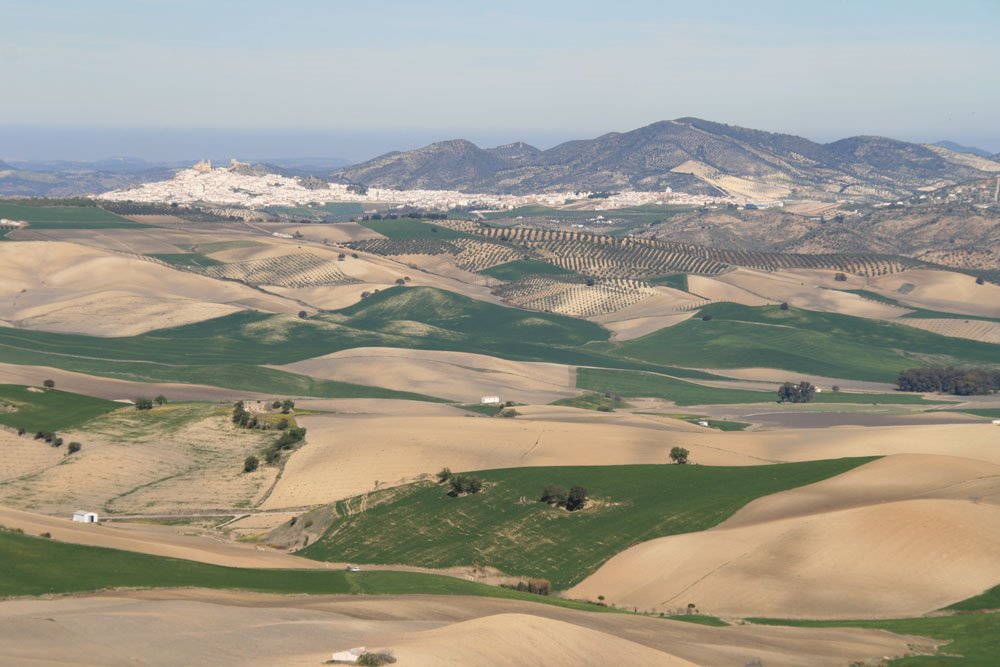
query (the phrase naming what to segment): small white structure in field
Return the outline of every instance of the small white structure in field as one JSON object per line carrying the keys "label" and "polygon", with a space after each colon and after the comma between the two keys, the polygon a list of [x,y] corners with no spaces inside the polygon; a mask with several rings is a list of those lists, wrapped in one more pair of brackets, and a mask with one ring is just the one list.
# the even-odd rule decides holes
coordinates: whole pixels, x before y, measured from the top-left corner
{"label": "small white structure in field", "polygon": [[75,522],[90,523],[98,523],[98,517],[97,513],[84,511],[75,511],[71,519]]}
{"label": "small white structure in field", "polygon": [[1000,425],[1000,419],[996,419],[992,420],[992,422],[993,425]]}
{"label": "small white structure in field", "polygon": [[709,427],[709,422],[705,420],[700,420],[696,422],[698,426],[705,427]]}
{"label": "small white structure in field", "polygon": [[499,396],[483,396],[481,399],[481,404],[488,405],[499,405],[501,401]]}
{"label": "small white structure in field", "polygon": [[356,647],[343,651],[336,652],[332,654],[331,661],[343,663],[357,663],[360,656],[366,652],[365,647]]}

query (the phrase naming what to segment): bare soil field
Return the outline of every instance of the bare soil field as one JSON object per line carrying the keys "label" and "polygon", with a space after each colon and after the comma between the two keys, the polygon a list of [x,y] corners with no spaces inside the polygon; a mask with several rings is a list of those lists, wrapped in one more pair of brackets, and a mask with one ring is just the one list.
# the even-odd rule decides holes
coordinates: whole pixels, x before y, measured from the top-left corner
{"label": "bare soil field", "polygon": [[100,335],[126,335],[213,318],[246,308],[264,305],[273,312],[297,312],[299,305],[276,296],[270,297],[243,285],[214,280],[159,264],[75,244],[58,242],[36,243],[0,243],[0,266],[4,267],[4,281],[0,288],[0,317],[22,327]]}
{"label": "bare soil field", "polygon": [[989,283],[978,286],[972,276],[950,272],[921,269],[915,269],[871,279],[869,288],[907,304],[932,310],[990,317],[1000,317],[1000,286]]}
{"label": "bare soil field", "polygon": [[[508,467],[558,465],[600,465],[665,462],[672,442],[677,445],[676,435],[687,432],[690,425],[674,426],[647,420],[642,427],[614,419],[579,422],[481,417],[471,414],[458,417],[400,417],[311,415],[298,418],[309,430],[308,443],[291,457],[277,486],[262,507],[269,510],[322,504],[428,476],[447,466],[456,471]],[[747,465],[753,460],[729,453],[719,460],[742,459]],[[563,408],[564,412],[588,416],[602,414]]]}
{"label": "bare soil field", "polygon": [[786,302],[796,307],[823,312],[831,312],[860,317],[879,319],[889,319],[901,316],[907,312],[905,309],[863,298],[857,295],[836,290],[825,288],[801,273],[797,275],[788,275],[782,272],[768,272],[741,268],[718,276],[716,280],[736,287],[764,298],[773,303]]}
{"label": "bare soil field", "polygon": [[750,306],[759,306],[773,304],[774,301],[760,295],[749,292],[738,286],[727,283],[711,277],[694,275],[688,275],[688,286],[691,293],[711,301],[727,301]]}
{"label": "bare soil field", "polygon": [[521,403],[546,403],[577,394],[574,368],[558,364],[517,362],[477,354],[385,348],[354,348],[284,366],[284,370],[315,377],[364,384],[375,384],[383,387],[447,398],[462,403],[478,403],[483,396],[499,395],[502,401],[512,400]]}
{"label": "bare soil field", "polygon": [[[925,640],[869,630],[759,626],[710,627],[630,615],[589,613],[518,601],[463,597],[399,596],[284,596],[192,590],[113,593],[42,600],[0,601],[0,652],[23,665],[127,664],[137,655],[150,664],[220,665],[227,664],[309,666],[324,662],[333,651],[359,646],[392,648],[400,664],[422,666],[523,665],[527,656],[534,663],[563,667],[582,665],[742,665],[757,658],[770,667],[795,667],[805,664],[827,667],[906,653],[909,643],[928,645]],[[39,641],[23,642],[25,636],[37,637]]]}
{"label": "bare soil field", "polygon": [[668,610],[696,600],[701,610],[717,614],[824,618],[898,617],[924,614],[977,594],[994,585],[1000,576],[1000,466],[977,460],[931,455],[898,455],[879,460],[835,478],[754,501],[713,530],[652,540],[618,554],[568,594],[592,599],[604,594],[609,602],[642,609]]}

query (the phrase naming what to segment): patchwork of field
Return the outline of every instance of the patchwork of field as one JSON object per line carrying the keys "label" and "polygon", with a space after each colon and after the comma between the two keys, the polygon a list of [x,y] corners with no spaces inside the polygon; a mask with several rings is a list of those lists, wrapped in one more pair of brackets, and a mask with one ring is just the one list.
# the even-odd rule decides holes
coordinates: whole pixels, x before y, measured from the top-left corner
{"label": "patchwork of field", "polygon": [[[777,667],[794,667],[804,664],[833,667],[857,660],[907,653],[907,643],[927,644],[916,638],[863,629],[748,626],[715,627],[619,614],[597,614],[522,601],[460,596],[288,596],[193,590],[172,592],[138,591],[108,595],[0,602],[0,651],[25,665],[58,662],[65,665],[88,663],[116,664],[140,653],[147,662],[210,666],[225,664],[309,666],[325,661],[332,652],[356,646],[392,649],[400,664],[431,667],[487,664],[508,667],[523,665],[526,652],[532,660],[556,667],[618,664],[668,666],[742,664],[757,658]],[[23,642],[24,636],[45,637],[45,642]]]}
{"label": "patchwork of field", "polygon": [[722,615],[783,615],[787,617],[859,618],[873,616],[907,616],[927,613],[978,593],[1000,580],[1000,466],[982,461],[941,455],[901,455],[887,457],[825,481],[753,501],[716,529],[646,542],[617,555],[572,591],[570,595],[595,599],[598,594],[617,604],[661,611],[696,599],[700,608]]}
{"label": "patchwork of field", "polygon": [[499,396],[501,400],[532,404],[545,403],[576,394],[574,369],[566,365],[509,361],[484,355],[454,352],[409,350],[394,348],[355,348],[283,366],[289,371],[318,378],[335,379],[359,384],[372,383],[385,387],[443,397],[461,403],[478,403],[483,396]]}
{"label": "patchwork of field", "polygon": [[898,321],[903,324],[946,336],[960,338],[994,344],[1000,344],[1000,322],[994,322],[982,320],[964,320],[955,318],[939,319],[905,318]]}
{"label": "patchwork of field", "polygon": [[870,281],[870,289],[889,296],[907,305],[937,311],[995,318],[1000,318],[1000,286],[990,283],[978,285],[973,277],[957,273],[922,269],[912,269],[889,276],[883,276]]}

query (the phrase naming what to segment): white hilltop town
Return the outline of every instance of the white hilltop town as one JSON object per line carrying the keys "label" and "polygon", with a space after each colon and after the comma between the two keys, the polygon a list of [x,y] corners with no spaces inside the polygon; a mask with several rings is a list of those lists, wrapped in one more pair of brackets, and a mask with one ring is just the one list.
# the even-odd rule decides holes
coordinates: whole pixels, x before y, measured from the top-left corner
{"label": "white hilltop town", "polygon": [[178,170],[171,179],[108,192],[93,197],[100,200],[187,205],[198,203],[209,203],[251,208],[274,206],[298,206],[336,202],[380,203],[434,210],[449,210],[457,208],[512,209],[527,205],[562,206],[571,201],[575,208],[604,210],[653,204],[698,205],[742,202],[726,197],[712,197],[673,192],[669,189],[657,192],[628,190],[590,199],[591,192],[569,191],[539,193],[527,195],[477,194],[446,190],[400,190],[370,186],[363,194],[345,184],[330,183],[323,187],[306,187],[299,179],[273,174],[254,175],[246,173],[246,164],[232,159],[228,167],[213,167],[209,161],[200,161],[191,168]]}

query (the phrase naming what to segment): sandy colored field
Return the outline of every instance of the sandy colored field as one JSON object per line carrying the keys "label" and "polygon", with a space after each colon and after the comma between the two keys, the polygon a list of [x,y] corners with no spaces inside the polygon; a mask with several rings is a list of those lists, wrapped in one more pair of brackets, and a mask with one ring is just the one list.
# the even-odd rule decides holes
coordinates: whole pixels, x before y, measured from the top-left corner
{"label": "sandy colored field", "polygon": [[979,593],[1000,581],[1000,465],[944,456],[902,455],[882,459],[829,480],[755,500],[714,530],[652,540],[618,554],[568,594],[588,598],[605,595],[609,602],[646,609],[669,610],[695,600],[700,609],[719,614],[837,618],[909,616],[926,613]]}
{"label": "sandy colored field", "polygon": [[1000,464],[1000,429],[988,423],[877,427],[855,427],[721,433],[671,419],[560,408],[538,408],[553,414],[536,414],[536,408],[524,408],[525,416],[514,419],[479,417],[401,417],[320,415],[301,417],[300,422],[309,428],[308,443],[291,457],[279,482],[263,507],[269,510],[321,504],[420,478],[447,466],[456,471],[544,465],[612,465],[666,462],[670,447],[677,445],[690,449],[692,462],[708,465],[758,465],[768,463],[904,453],[951,454]]}
{"label": "sandy colored field", "polygon": [[[178,226],[187,226],[183,229],[150,227],[146,229],[138,228],[116,229],[39,229],[29,230],[37,234],[34,240],[67,241],[112,251],[140,254],[177,253],[189,252],[192,245],[248,238],[249,234],[237,228],[230,233],[222,233],[206,230],[198,223],[177,222]],[[136,221],[153,223],[170,222],[157,216],[135,216]]]}
{"label": "sandy colored field", "polygon": [[262,307],[275,312],[297,312],[299,305],[276,296],[270,297],[243,285],[218,281],[151,262],[75,244],[59,242],[25,243],[0,243],[0,265],[5,279],[0,286],[0,317],[23,327],[98,335],[132,335],[155,329],[198,321],[227,314],[248,307]]}
{"label": "sandy colored field", "polygon": [[774,303],[774,301],[747,291],[737,286],[709,277],[690,274],[688,278],[688,287],[692,293],[712,301],[725,301],[743,304],[749,306],[760,306]]}
{"label": "sandy colored field", "polygon": [[79,441],[84,446],[79,453],[58,461],[31,476],[0,483],[0,503],[44,513],[63,514],[79,509],[126,514],[251,508],[273,484],[277,470],[266,465],[247,475],[242,470],[245,457],[260,452],[273,435],[233,427],[224,411],[219,415],[214,406],[202,404],[169,404],[146,413],[127,408],[88,422],[85,430],[60,432],[66,441]]}
{"label": "sandy colored field", "polygon": [[1000,322],[993,322],[982,320],[939,319],[902,318],[896,322],[943,335],[974,340],[987,343],[1000,344]]}
{"label": "sandy colored field", "polygon": [[93,376],[86,374],[40,366],[26,366],[0,363],[0,383],[7,384],[39,385],[46,379],[53,379],[58,389],[113,400],[132,399],[138,396],[152,396],[163,395],[172,401],[232,401],[242,399],[264,399],[271,395],[258,395],[237,390],[200,385],[173,383],[148,383]]}
{"label": "sandy colored field", "polygon": [[[262,506],[267,510],[327,503],[383,487],[408,482],[447,466],[456,471],[509,467],[555,465],[602,465],[665,462],[671,445],[689,431],[690,425],[670,426],[652,419],[639,422],[641,418],[628,416],[632,423],[623,423],[617,415],[603,422],[598,420],[576,423],[550,420],[504,419],[469,415],[460,417],[439,417],[303,416],[298,421],[309,429],[308,443],[291,457],[275,490]],[[727,452],[720,460],[740,459],[748,464],[754,460]],[[591,417],[595,412],[568,410]]]}
{"label": "sandy colored field", "polygon": [[933,310],[990,317],[1000,317],[1000,287],[991,283],[976,285],[974,277],[958,273],[925,269],[915,269],[871,279],[869,288],[910,305]]}
{"label": "sandy colored field", "polygon": [[255,594],[193,590],[133,592],[39,600],[0,601],[0,652],[24,666],[102,664],[134,664],[137,655],[147,664],[219,665],[223,664],[313,666],[329,658],[331,652],[357,646],[392,648],[401,665],[487,665],[576,667],[580,665],[744,665],[756,657],[769,667],[832,666],[907,653],[907,643],[928,645],[928,641],[871,630],[753,626],[709,627],[630,615],[581,612],[525,602],[482,598],[415,596],[270,596]]}
{"label": "sandy colored field", "polygon": [[587,318],[611,330],[614,340],[622,341],[636,338],[660,329],[677,324],[692,317],[697,306],[705,301],[684,292],[667,288],[657,288],[658,294],[656,298],[649,298],[612,313]]}
{"label": "sandy colored field", "polygon": [[575,371],[573,367],[557,364],[510,361],[477,354],[454,352],[411,350],[391,348],[355,348],[287,365],[281,368],[295,373],[361,384],[371,384],[401,391],[408,391],[446,398],[463,403],[478,403],[483,396],[498,395],[502,401],[511,400],[521,403],[546,403],[579,393],[575,388]]}
{"label": "sandy colored field", "polygon": [[65,449],[54,448],[44,442],[27,437],[20,437],[6,427],[0,427],[0,449],[4,453],[0,460],[0,485],[25,476],[31,475],[57,464],[63,460],[65,453]]}
{"label": "sandy colored field", "polygon": [[768,272],[751,269],[740,268],[718,276],[717,280],[760,296],[771,302],[786,302],[793,306],[810,310],[825,312],[832,312],[859,317],[886,319],[898,317],[906,313],[905,309],[863,298],[854,294],[826,288],[809,279],[803,274],[791,275],[780,272]]}
{"label": "sandy colored field", "polygon": [[[272,226],[283,233],[292,234],[299,233],[303,235],[304,240],[322,243],[327,242],[337,244],[373,239],[383,238],[382,235],[360,224],[352,222],[342,222],[338,223],[310,224],[285,226]],[[268,229],[273,225],[266,225]]]}

